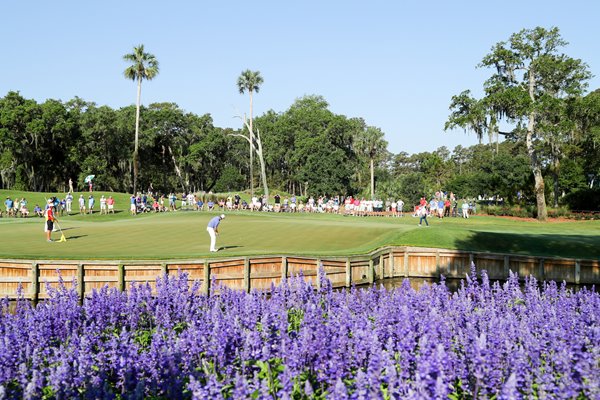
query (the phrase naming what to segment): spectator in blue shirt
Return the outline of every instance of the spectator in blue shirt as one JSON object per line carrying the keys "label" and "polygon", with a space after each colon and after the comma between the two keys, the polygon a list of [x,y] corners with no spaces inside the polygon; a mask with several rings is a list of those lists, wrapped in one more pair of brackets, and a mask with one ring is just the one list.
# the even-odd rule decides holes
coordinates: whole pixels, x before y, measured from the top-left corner
{"label": "spectator in blue shirt", "polygon": [[14,203],[12,199],[9,197],[7,197],[5,202],[4,203],[6,207],[7,216],[11,216],[13,212],[13,207]]}

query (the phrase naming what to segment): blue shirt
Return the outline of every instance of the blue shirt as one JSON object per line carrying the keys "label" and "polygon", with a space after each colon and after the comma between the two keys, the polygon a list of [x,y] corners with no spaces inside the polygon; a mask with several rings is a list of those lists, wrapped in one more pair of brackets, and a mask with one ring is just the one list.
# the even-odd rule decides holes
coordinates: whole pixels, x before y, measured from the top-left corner
{"label": "blue shirt", "polygon": [[217,229],[218,226],[221,220],[220,216],[215,216],[217,217],[212,218],[209,222],[207,227],[215,229]]}

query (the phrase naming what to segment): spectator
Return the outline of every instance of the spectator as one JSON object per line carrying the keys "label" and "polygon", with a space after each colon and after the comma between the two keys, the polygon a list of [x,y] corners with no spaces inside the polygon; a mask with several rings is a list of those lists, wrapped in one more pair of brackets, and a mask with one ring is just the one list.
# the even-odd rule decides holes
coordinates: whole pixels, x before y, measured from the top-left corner
{"label": "spectator", "polygon": [[420,206],[418,210],[418,215],[420,218],[418,226],[421,227],[422,225],[423,220],[428,228],[429,226],[427,219],[427,211],[426,206]]}
{"label": "spectator", "polygon": [[9,197],[7,197],[4,203],[5,204],[7,216],[12,216],[13,214],[13,209],[14,201]]}
{"label": "spectator", "polygon": [[107,214],[107,203],[106,199],[104,195],[102,195],[100,199],[100,214]]}
{"label": "spectator", "polygon": [[[93,214],[93,209],[95,204],[95,200],[92,194],[88,198],[88,210],[89,214]],[[91,182],[90,183],[91,185]]]}
{"label": "spectator", "polygon": [[79,208],[80,214],[85,214],[86,212],[85,204],[85,200],[83,196],[84,195],[80,195],[79,202]]}
{"label": "spectator", "polygon": [[136,198],[133,194],[130,198],[130,213],[131,215],[135,215],[137,214],[136,199]]}
{"label": "spectator", "polygon": [[469,219],[469,205],[467,201],[463,201],[461,208],[462,210],[462,217],[465,218]]}
{"label": "spectator", "polygon": [[113,213],[114,215],[114,202],[115,202],[111,195],[106,201],[108,208],[108,213]]}
{"label": "spectator", "polygon": [[[66,210],[67,214],[70,214],[72,211],[72,206],[73,196],[70,191],[65,198],[66,204]],[[70,178],[70,183],[72,186],[72,181]]]}

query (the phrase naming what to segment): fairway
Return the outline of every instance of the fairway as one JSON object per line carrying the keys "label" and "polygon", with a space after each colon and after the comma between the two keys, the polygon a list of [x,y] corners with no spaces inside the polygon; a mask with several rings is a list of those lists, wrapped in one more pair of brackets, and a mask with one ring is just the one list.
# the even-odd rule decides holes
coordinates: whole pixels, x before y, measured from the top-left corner
{"label": "fairway", "polygon": [[[45,242],[42,218],[0,218],[0,234],[4,239],[0,244],[0,257],[20,259],[178,259],[228,257],[251,255],[319,255],[346,256],[366,253],[386,245],[404,245],[502,253],[559,257],[597,259],[600,254],[600,221],[551,222],[543,224],[533,221],[517,221],[494,217],[476,216],[467,220],[459,218],[430,219],[430,228],[418,228],[416,218],[359,217],[318,214],[288,214],[237,212],[227,213],[219,228],[221,233],[217,241],[218,253],[208,253],[209,237],[205,229],[209,219],[219,213],[186,211],[131,216],[122,211],[114,215],[73,215],[60,218],[60,224],[67,239],[67,243]],[[53,238],[58,241],[61,234],[55,231]]]}

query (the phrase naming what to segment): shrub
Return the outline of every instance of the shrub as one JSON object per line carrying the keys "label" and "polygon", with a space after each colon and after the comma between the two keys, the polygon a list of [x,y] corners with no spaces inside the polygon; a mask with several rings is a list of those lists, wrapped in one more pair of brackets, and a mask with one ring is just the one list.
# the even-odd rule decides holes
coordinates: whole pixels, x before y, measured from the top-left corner
{"label": "shrub", "polygon": [[126,398],[131,399],[220,398],[599,398],[600,295],[585,288],[575,292],[553,282],[540,286],[530,277],[522,288],[515,274],[505,284],[491,284],[484,272],[478,280],[474,269],[456,293],[452,295],[443,282],[414,291],[406,281],[402,287],[389,291],[379,287],[334,291],[326,279],[317,291],[301,279],[287,280],[269,294],[240,292],[221,288],[209,295],[198,294],[198,283],[190,288],[186,276],[159,278],[155,296],[149,285],[132,285],[127,293],[105,288],[94,293],[80,305],[76,289],[49,289],[50,300],[33,307],[22,299],[12,314],[6,299],[0,309],[0,393],[3,398]]}

